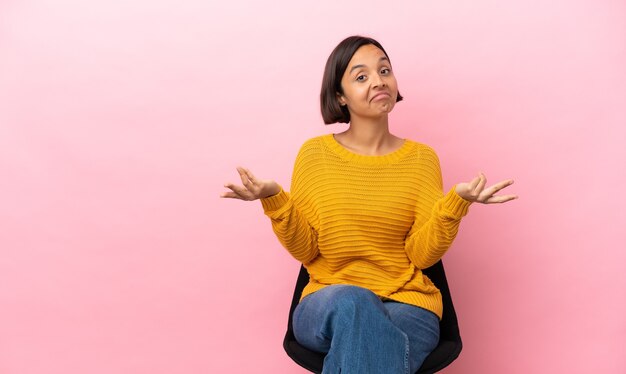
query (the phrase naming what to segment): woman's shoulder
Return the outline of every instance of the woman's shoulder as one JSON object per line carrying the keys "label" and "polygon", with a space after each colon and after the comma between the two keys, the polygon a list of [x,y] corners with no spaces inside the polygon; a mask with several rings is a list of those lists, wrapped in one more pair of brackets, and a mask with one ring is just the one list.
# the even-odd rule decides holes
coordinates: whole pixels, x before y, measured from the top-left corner
{"label": "woman's shoulder", "polygon": [[437,153],[434,148],[427,144],[420,142],[407,138],[404,140],[410,144],[413,150],[413,152],[421,156],[432,157],[437,157]]}
{"label": "woman's shoulder", "polygon": [[324,134],[326,135],[321,135],[310,138],[303,142],[303,144],[301,145],[299,153],[301,154],[306,153],[306,154],[315,153],[319,153],[324,149],[324,145],[330,140],[328,138],[333,134]]}
{"label": "woman's shoulder", "polygon": [[321,135],[310,138],[304,141],[299,150],[297,154],[296,160],[296,164],[301,163],[316,162],[315,160],[323,159],[319,156],[324,152],[324,136],[326,135]]}
{"label": "woman's shoulder", "polygon": [[326,135],[321,135],[310,138],[304,141],[304,142],[301,147],[302,148],[313,147],[318,146],[324,142],[324,138],[330,136],[332,136],[332,134],[324,134]]}

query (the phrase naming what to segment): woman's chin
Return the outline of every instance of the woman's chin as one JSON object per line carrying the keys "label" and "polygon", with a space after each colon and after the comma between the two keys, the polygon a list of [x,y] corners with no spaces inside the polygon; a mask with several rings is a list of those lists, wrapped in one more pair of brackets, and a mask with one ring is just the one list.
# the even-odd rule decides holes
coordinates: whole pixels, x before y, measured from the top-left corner
{"label": "woman's chin", "polygon": [[394,106],[393,104],[389,103],[383,103],[380,108],[380,112],[383,114],[387,114],[391,112],[393,110]]}

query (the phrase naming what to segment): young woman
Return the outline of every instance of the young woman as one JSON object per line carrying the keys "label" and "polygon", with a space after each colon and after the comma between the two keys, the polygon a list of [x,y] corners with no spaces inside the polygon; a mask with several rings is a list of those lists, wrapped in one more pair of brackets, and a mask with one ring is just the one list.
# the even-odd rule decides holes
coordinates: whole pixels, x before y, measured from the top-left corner
{"label": "young woman", "polygon": [[220,196],[250,201],[260,199],[265,213],[271,220],[274,231],[285,248],[307,268],[311,279],[293,316],[294,334],[301,345],[326,354],[323,373],[414,373],[438,343],[442,304],[440,292],[422,271],[437,262],[451,245],[463,217],[472,203],[502,203],[515,199],[515,195],[495,196],[497,192],[513,183],[510,179],[485,188],[487,178],[481,173],[470,182],[458,183],[444,195],[438,156],[426,145],[390,134],[388,116],[401,97],[389,57],[381,45],[371,38],[353,36],[342,41],[329,56],[325,69],[321,93],[321,112],[326,124],[341,122],[350,124],[345,132],[317,137],[304,142],[296,159],[289,193],[274,181],[257,179],[248,169],[237,168],[243,185],[225,184],[229,190]]}

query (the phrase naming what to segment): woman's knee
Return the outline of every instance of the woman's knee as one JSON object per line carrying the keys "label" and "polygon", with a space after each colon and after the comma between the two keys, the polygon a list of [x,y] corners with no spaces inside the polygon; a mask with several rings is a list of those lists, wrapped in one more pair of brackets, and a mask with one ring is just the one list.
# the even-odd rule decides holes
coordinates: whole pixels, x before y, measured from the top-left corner
{"label": "woman's knee", "polygon": [[387,312],[379,298],[371,291],[361,287],[350,285],[334,285],[328,287],[333,287],[332,291],[332,305],[329,305],[331,308],[338,312],[351,314],[357,312],[363,313],[372,310],[379,314],[381,312],[387,316]]}

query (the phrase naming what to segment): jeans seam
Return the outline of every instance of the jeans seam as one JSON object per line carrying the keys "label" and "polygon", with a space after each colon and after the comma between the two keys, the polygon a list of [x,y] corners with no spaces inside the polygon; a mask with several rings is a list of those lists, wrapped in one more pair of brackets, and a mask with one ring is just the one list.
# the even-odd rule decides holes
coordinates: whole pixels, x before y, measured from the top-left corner
{"label": "jeans seam", "polygon": [[410,371],[409,359],[410,351],[409,353],[410,348],[408,336],[404,333],[403,333],[405,340],[405,355],[404,360],[405,372],[406,374],[410,374],[409,369]]}

